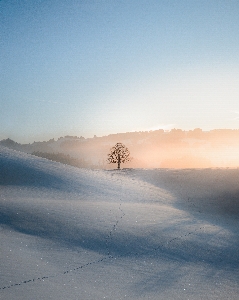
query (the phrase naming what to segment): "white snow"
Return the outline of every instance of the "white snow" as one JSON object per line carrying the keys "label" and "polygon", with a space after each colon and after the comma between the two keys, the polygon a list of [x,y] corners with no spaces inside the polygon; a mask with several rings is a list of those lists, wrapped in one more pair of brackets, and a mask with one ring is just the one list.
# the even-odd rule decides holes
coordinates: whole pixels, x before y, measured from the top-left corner
{"label": "white snow", "polygon": [[238,299],[239,291],[239,169],[190,169],[184,170],[162,169],[128,169],[107,171],[79,169],[5,148],[0,146],[0,299],[8,300],[57,299],[175,299]]}

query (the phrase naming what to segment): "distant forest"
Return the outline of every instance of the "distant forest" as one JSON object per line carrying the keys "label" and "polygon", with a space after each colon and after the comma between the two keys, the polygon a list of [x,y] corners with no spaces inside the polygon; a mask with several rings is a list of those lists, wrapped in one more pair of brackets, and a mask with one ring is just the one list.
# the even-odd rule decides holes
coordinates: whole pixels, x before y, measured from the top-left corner
{"label": "distant forest", "polygon": [[31,144],[19,144],[10,139],[0,140],[0,145],[46,158],[79,167],[88,168],[97,168],[108,169],[115,168],[118,166],[107,164],[107,155],[112,147],[118,142],[125,144],[130,151],[133,160],[129,163],[122,165],[122,167],[143,168],[191,168],[224,167],[239,167],[239,130],[225,129],[217,129],[209,131],[204,131],[199,128],[195,128],[197,129],[186,131],[179,129],[173,129],[169,131],[162,130],[133,132],[111,134],[107,136],[88,138],[73,136],[66,136],[41,142],[35,142]]}

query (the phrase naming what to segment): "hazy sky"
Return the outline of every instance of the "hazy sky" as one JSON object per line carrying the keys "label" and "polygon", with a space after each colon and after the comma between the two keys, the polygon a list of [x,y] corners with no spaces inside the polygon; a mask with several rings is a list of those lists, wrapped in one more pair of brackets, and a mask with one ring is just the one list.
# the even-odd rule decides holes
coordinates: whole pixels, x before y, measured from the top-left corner
{"label": "hazy sky", "polygon": [[97,0],[0,0],[0,70],[0,139],[9,137],[20,142],[31,142],[69,134],[88,137],[106,135],[111,133],[168,128],[192,129],[199,127],[205,130],[217,128],[239,128],[239,0],[233,0],[164,0]]}

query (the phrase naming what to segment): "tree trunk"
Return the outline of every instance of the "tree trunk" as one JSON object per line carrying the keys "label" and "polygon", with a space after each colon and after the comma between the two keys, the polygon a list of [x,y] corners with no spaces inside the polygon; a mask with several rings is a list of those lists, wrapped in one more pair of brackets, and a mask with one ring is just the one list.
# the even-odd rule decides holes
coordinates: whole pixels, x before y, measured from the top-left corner
{"label": "tree trunk", "polygon": [[118,169],[120,169],[120,155],[118,153]]}

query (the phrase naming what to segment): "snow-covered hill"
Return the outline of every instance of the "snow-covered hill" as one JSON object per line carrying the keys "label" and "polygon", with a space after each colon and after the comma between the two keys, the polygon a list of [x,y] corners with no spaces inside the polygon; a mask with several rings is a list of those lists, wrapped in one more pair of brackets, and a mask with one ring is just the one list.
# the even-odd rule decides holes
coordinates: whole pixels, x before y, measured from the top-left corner
{"label": "snow-covered hill", "polygon": [[216,299],[237,299],[239,292],[239,202],[238,189],[239,170],[235,169],[174,170],[164,169],[89,170],[75,168],[5,148],[0,146],[0,299],[8,300],[55,299]]}

